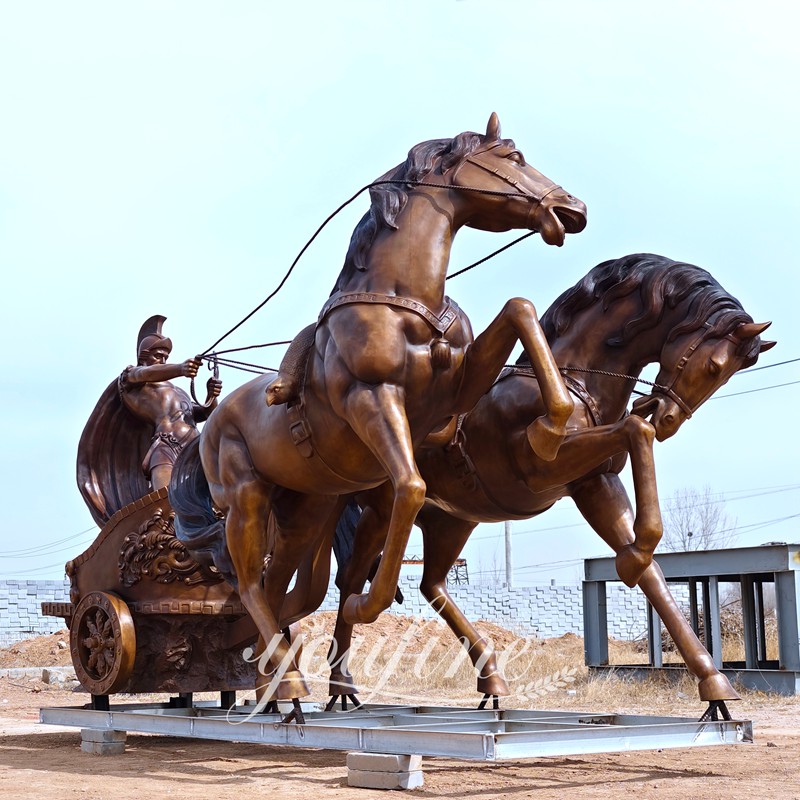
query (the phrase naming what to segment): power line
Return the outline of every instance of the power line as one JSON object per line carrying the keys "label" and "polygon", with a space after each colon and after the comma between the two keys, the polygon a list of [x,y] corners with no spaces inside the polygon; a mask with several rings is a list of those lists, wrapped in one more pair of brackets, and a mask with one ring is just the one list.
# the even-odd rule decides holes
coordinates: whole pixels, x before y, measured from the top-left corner
{"label": "power line", "polygon": [[[782,486],[770,487],[763,487],[763,491],[756,490],[750,494],[733,497],[725,497],[725,494],[734,494],[751,490],[733,490],[727,493],[719,493],[720,499],[708,501],[714,503],[732,502],[789,491],[795,491],[800,489],[800,483]],[[544,528],[537,528],[511,532],[513,536],[529,534],[534,534],[587,526],[588,522],[583,522]],[[501,532],[484,536],[470,538],[468,542],[473,542],[492,539],[499,539],[503,534]],[[676,511],[687,506],[675,506]]]}
{"label": "power line", "polygon": [[721,399],[757,392],[789,386],[798,384],[800,381],[793,381],[791,382],[774,385],[738,392],[718,396],[714,396],[710,399]]}
{"label": "power line", "polygon": [[45,552],[56,546],[70,542],[96,530],[95,526],[92,527],[73,535],[57,540],[30,548],[0,552],[0,557],[5,558],[15,558],[32,557],[38,555],[47,555],[57,551]]}
{"label": "power line", "polygon": [[788,360],[771,364],[754,367],[736,373],[736,375],[744,375],[753,372],[770,368],[781,366],[788,364],[794,363],[800,361],[800,358],[794,358]]}

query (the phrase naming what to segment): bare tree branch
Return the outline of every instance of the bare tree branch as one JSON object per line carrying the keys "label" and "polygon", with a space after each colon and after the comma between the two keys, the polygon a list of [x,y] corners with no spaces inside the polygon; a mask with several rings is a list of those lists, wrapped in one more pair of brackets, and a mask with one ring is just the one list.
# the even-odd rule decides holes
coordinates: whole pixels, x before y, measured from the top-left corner
{"label": "bare tree branch", "polygon": [[706,485],[701,489],[686,487],[678,490],[666,500],[663,506],[664,532],[661,548],[667,551],[693,551],[729,547],[736,538],[736,519],[729,516],[725,511],[724,502],[720,495],[714,493],[710,486]]}

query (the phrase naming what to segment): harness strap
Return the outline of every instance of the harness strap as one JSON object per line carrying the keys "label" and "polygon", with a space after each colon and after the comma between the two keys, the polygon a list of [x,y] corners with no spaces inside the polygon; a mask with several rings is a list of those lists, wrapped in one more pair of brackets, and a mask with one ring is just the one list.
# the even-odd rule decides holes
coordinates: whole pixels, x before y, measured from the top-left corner
{"label": "harness strap", "polygon": [[519,518],[519,511],[505,507],[503,503],[499,501],[480,478],[474,464],[467,451],[467,439],[462,426],[469,414],[460,414],[457,421],[456,431],[450,444],[445,447],[445,454],[452,470],[461,483],[469,492],[480,491],[488,501],[507,515],[509,519]]}
{"label": "harness strap", "polygon": [[603,423],[600,411],[593,397],[582,383],[571,376],[563,374],[561,376],[569,391],[573,393],[585,406],[590,415],[595,426],[599,428]]}
{"label": "harness strap", "polygon": [[456,319],[460,310],[457,304],[448,297],[444,297],[444,305],[438,315],[423,304],[409,298],[369,292],[356,292],[345,294],[330,298],[323,306],[317,321],[318,326],[332,310],[341,306],[351,304],[377,304],[388,305],[404,309],[415,313],[424,319],[440,336],[444,334]]}
{"label": "harness strap", "polygon": [[[582,383],[570,376],[562,372],[561,377],[570,392],[576,396],[586,407],[595,426],[599,426],[604,425],[600,411],[593,397]],[[521,375],[534,378],[536,377],[531,366],[519,365],[507,365],[500,374],[495,382],[498,382],[507,377],[514,375]]]}

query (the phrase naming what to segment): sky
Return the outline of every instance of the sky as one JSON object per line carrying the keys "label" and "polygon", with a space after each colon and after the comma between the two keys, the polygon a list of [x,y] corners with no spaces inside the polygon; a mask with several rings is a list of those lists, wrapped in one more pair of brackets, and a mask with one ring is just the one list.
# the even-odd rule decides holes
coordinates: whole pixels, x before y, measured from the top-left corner
{"label": "sky", "polygon": [[[136,333],[146,317],[163,313],[176,361],[202,351],[271,293],[312,231],[342,202],[395,164],[418,142],[484,128],[492,110],[532,164],[588,204],[588,227],[556,249],[535,236],[447,286],[480,332],[511,296],[528,296],[541,311],[596,264],[631,252],[654,252],[707,268],[778,341],[758,366],[798,359],[798,89],[797,6],[790,2],[716,2],[417,0],[370,2],[218,3],[177,0],[170,3],[7,3],[0,6],[0,265],[3,274],[0,439],[3,448],[0,578],[61,578],[64,562],[86,549],[97,532],[75,484],[75,455],[81,431],[102,390],[135,358]],[[800,540],[796,417],[798,362],[736,376],[672,438],[655,446],[661,500],[684,488],[709,486],[737,526],[736,545]],[[351,205],[321,234],[278,296],[224,343],[231,347],[288,339],[315,318],[339,272],[352,229],[367,207],[365,198]],[[582,559],[610,553],[566,499],[535,520],[513,523],[514,584],[580,581]],[[464,551],[474,581],[503,570],[503,525],[479,526]],[[456,239],[450,270],[465,266],[515,237],[465,229]],[[274,347],[251,360],[276,367],[283,351]],[[224,369],[224,393],[249,376]],[[421,536],[413,532],[407,555],[421,553]]]}

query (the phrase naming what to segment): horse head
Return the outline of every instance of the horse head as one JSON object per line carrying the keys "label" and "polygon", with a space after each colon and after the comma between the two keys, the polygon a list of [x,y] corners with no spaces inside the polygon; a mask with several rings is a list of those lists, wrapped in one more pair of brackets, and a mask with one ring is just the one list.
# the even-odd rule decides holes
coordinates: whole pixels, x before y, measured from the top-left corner
{"label": "horse head", "polygon": [[449,176],[450,185],[462,187],[474,195],[466,225],[488,231],[503,231],[515,228],[525,228],[539,232],[547,244],[561,246],[567,233],[580,233],[586,226],[586,205],[531,166],[512,140],[501,138],[500,123],[496,113],[491,114],[482,143],[468,153],[450,168],[443,163],[442,175]]}
{"label": "horse head", "polygon": [[685,333],[668,342],[662,351],[660,362],[661,366],[652,394],[634,401],[632,412],[643,417],[651,416],[650,421],[656,432],[656,437],[660,442],[671,437],[692,414],[739,370],[754,365],[759,354],[774,346],[776,341],[762,341],[759,336],[772,323],[739,322],[727,331],[717,329],[712,320],[705,323],[699,331]]}

